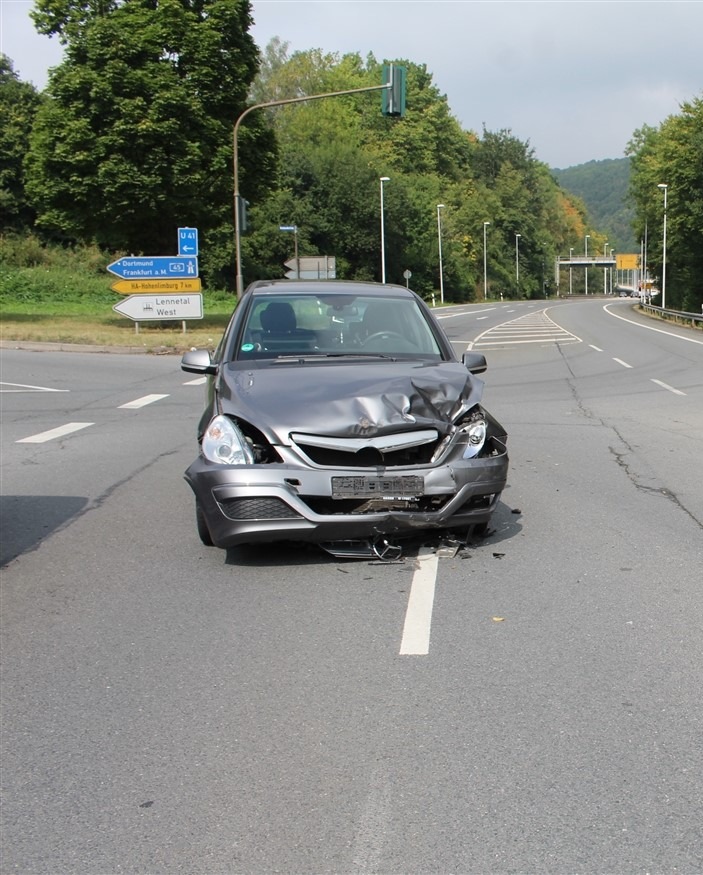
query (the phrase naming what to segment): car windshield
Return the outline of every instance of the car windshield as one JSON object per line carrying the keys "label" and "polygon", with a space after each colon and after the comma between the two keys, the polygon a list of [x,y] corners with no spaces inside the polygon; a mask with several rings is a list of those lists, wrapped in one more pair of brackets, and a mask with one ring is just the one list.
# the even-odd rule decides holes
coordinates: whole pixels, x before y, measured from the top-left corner
{"label": "car windshield", "polygon": [[340,356],[441,357],[441,350],[423,311],[413,298],[370,296],[299,295],[269,295],[254,297],[234,355],[235,359],[274,358],[289,356]]}

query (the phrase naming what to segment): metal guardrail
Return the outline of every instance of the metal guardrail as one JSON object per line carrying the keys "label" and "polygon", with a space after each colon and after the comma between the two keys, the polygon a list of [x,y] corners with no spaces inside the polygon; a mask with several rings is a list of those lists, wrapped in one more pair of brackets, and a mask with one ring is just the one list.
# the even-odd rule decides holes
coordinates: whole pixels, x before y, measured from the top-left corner
{"label": "metal guardrail", "polygon": [[643,309],[669,320],[679,324],[689,324],[694,328],[703,328],[703,313],[699,314],[688,312],[676,311],[662,308],[648,303],[640,302],[639,306]]}

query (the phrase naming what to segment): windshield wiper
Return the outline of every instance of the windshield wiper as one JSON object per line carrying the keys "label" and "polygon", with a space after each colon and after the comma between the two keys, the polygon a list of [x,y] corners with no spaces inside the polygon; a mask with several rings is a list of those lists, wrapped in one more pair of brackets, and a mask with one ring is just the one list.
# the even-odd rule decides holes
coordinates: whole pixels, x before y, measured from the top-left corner
{"label": "windshield wiper", "polygon": [[298,362],[313,361],[332,358],[370,358],[383,359],[393,361],[397,361],[396,357],[387,354],[379,353],[365,353],[360,352],[356,353],[330,353],[308,354],[277,356],[273,361],[288,363],[298,361]]}

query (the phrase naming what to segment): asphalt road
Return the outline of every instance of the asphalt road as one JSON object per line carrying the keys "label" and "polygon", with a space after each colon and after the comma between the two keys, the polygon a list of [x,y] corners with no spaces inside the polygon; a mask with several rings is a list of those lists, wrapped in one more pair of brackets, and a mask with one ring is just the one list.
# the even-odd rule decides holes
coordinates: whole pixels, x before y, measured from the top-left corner
{"label": "asphalt road", "polygon": [[[338,561],[312,548],[264,547],[223,551],[202,547],[195,532],[191,494],[181,475],[195,454],[195,426],[203,405],[203,388],[180,370],[176,358],[2,350],[2,797],[1,872],[88,875],[139,873],[703,873],[703,587],[703,336],[639,317],[627,301],[583,301],[458,307],[442,312],[443,325],[458,349],[473,348],[487,355],[485,404],[510,431],[511,473],[490,537],[459,549],[409,551],[396,563]],[[426,653],[405,653],[403,647],[413,592],[430,593]]]}

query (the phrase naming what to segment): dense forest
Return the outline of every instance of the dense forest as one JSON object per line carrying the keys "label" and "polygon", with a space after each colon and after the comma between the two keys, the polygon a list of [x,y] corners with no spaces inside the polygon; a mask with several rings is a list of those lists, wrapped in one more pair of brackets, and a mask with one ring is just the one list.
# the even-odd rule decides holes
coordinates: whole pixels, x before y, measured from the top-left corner
{"label": "dense forest", "polygon": [[552,173],[562,187],[583,201],[594,224],[608,235],[608,244],[619,253],[637,253],[640,249],[640,242],[635,237],[633,224],[635,212],[633,204],[628,196],[630,184],[630,159],[626,157],[617,159],[595,160],[564,169],[553,169]]}
{"label": "dense forest", "polygon": [[[310,51],[289,54],[287,44],[278,38],[262,49],[253,42],[249,0],[170,0],[156,5],[150,0],[103,0],[99,5],[73,0],[36,0],[33,15],[38,32],[60,38],[65,56],[41,94],[16,75],[11,58],[0,55],[0,232],[35,236],[48,246],[94,245],[111,258],[124,253],[167,254],[174,251],[177,226],[188,225],[200,228],[201,274],[208,287],[234,289],[233,190],[233,123],[253,104],[382,85],[384,60],[404,66],[407,72],[406,112],[399,119],[382,115],[380,90],[251,111],[238,131],[239,189],[248,206],[242,250],[244,281],[282,275],[293,243],[280,226],[296,226],[299,255],[335,255],[338,278],[380,279],[379,217],[383,190],[387,282],[406,282],[427,298],[438,289],[440,239],[446,300],[467,301],[483,295],[484,253],[490,294],[538,298],[554,291],[554,258],[581,248],[587,233],[595,252],[612,241],[613,229],[591,219],[583,200],[564,188],[529,146],[507,130],[463,131],[422,62]],[[700,232],[701,184],[693,203],[681,196],[681,185],[695,185],[695,174],[677,173],[661,162],[671,153],[662,142],[669,134],[663,131],[640,131],[631,145],[632,189],[637,224],[648,210],[652,224],[657,207],[642,180],[654,164],[670,183],[673,234]],[[700,294],[700,281],[687,262],[685,271],[667,260],[673,300]],[[694,103],[688,153],[701,169],[700,103]],[[669,258],[684,258],[686,245],[680,236]],[[685,204],[692,204],[691,224],[684,219]]]}

